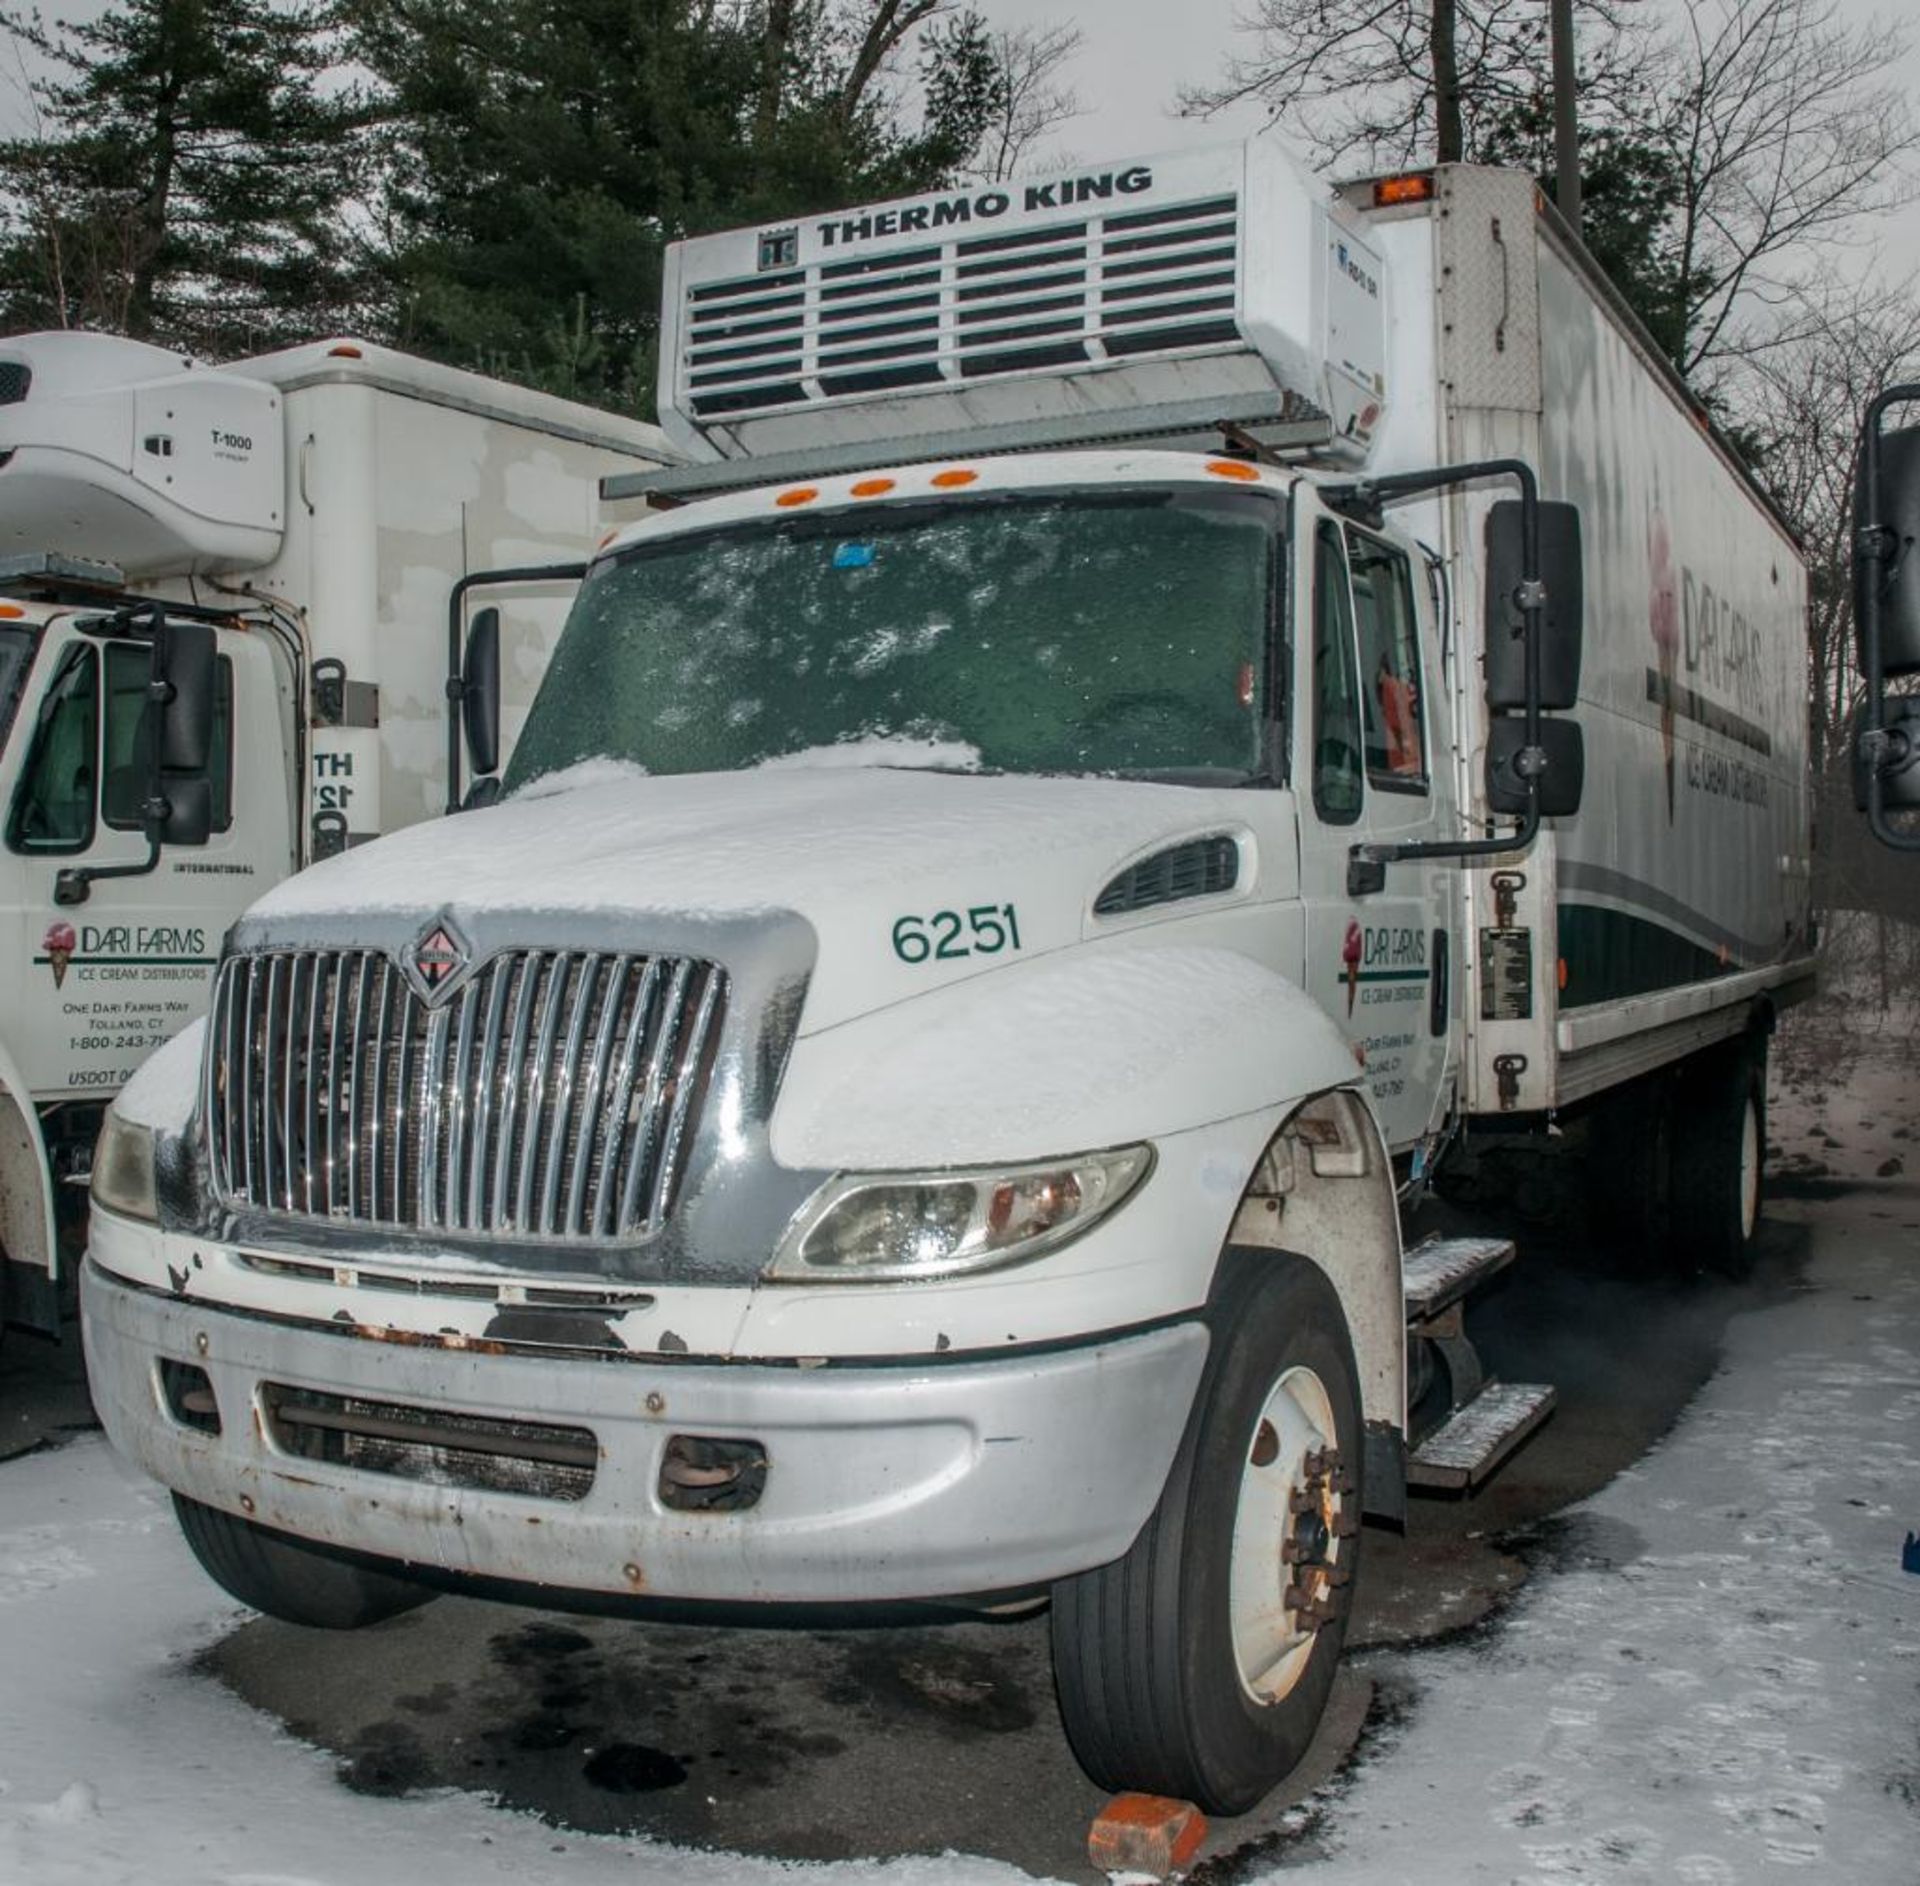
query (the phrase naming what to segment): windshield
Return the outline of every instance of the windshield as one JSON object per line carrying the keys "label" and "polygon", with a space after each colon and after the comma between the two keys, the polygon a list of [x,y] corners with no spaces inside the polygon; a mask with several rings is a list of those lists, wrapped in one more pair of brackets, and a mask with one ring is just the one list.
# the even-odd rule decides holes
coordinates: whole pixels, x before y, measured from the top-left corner
{"label": "windshield", "polygon": [[1258,771],[1276,505],[1255,493],[1135,490],[1001,495],[766,519],[657,541],[593,571],[582,589],[507,773],[507,789],[601,755],[660,774],[739,769],[791,757],[1006,771],[1243,781]]}
{"label": "windshield", "polygon": [[39,635],[38,629],[16,624],[0,624],[0,750],[4,747],[15,716]]}

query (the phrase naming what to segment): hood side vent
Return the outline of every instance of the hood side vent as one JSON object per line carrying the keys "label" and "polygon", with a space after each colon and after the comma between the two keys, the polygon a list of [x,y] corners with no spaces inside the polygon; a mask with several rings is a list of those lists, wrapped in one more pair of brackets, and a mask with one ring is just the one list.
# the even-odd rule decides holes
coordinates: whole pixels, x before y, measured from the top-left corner
{"label": "hood side vent", "polygon": [[31,367],[22,361],[0,360],[0,405],[20,403],[28,396],[32,381]]}
{"label": "hood side vent", "polygon": [[1179,844],[1150,855],[1113,878],[1103,889],[1094,903],[1095,916],[1113,916],[1200,896],[1217,894],[1233,889],[1238,882],[1239,846],[1231,836],[1216,834]]}

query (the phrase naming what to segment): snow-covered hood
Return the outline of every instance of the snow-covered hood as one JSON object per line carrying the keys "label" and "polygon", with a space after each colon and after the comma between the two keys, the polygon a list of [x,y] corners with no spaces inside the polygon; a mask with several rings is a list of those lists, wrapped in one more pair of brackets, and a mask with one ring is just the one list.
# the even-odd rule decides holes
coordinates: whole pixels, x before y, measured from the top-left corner
{"label": "snow-covered hood", "polygon": [[[356,911],[391,916],[510,911],[577,913],[619,926],[623,947],[648,948],[646,919],[737,919],[758,912],[795,912],[813,927],[820,947],[802,1029],[808,1034],[956,979],[1063,947],[1090,932],[1093,900],[1119,870],[1171,842],[1215,832],[1235,834],[1245,848],[1239,895],[1273,896],[1290,890],[1291,861],[1253,857],[1246,792],[1115,781],[966,776],[861,767],[648,778],[591,771],[572,789],[530,791],[487,810],[421,824],[317,865],[273,890],[248,914],[283,935],[303,918],[338,921]],[[1276,864],[1290,881],[1272,882]]]}

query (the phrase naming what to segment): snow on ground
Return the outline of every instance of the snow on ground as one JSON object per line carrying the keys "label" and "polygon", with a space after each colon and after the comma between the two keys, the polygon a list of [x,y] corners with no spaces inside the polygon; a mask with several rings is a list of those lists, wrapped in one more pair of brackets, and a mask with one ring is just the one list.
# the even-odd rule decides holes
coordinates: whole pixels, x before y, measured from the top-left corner
{"label": "snow on ground", "polygon": [[1372,1761],[1331,1813],[1336,1862],[1308,1874],[1316,1882],[1672,1881],[1713,1886],[1802,1877],[1808,1867],[1858,1886],[1912,1886],[1920,1865],[1920,1579],[1901,1571],[1901,1543],[1920,1522],[1920,1239],[1837,1227],[1823,1235],[1808,1277],[1817,1289],[1733,1324],[1724,1369],[1665,1443],[1578,1510],[1569,1530],[1574,1565],[1535,1584],[1491,1634],[1465,1646],[1403,1660],[1419,1692],[1412,1725],[1397,1745]]}
{"label": "snow on ground", "polygon": [[[333,1781],[333,1759],[298,1743],[190,1666],[193,1654],[244,1616],[205,1580],[181,1543],[164,1496],[93,1438],[0,1467],[0,1886],[532,1886],[654,1886],[753,1886],[790,1877],[795,1868],[565,1833],[458,1792],[388,1801],[347,1794]],[[1022,1877],[999,1863],[948,1857],[833,1869],[836,1878],[872,1886],[993,1886]]]}
{"label": "snow on ground", "polygon": [[[1783,1055],[1774,1130],[1803,1169],[1822,1131],[1845,1151],[1849,1189],[1838,1197],[1788,1200],[1776,1216],[1807,1228],[1807,1257],[1792,1290],[1731,1324],[1724,1365],[1665,1442],[1569,1518],[1557,1567],[1544,1568],[1502,1620],[1455,1647],[1375,1657],[1370,1666],[1412,1709],[1314,1810],[1313,1838],[1284,1858],[1312,1886],[1506,1886],[1550,1882],[1737,1886],[1820,1875],[1856,1886],[1912,1886],[1920,1872],[1920,1578],[1901,1571],[1901,1542],[1920,1522],[1920,1193],[1901,1171],[1882,1174],[1917,1124],[1903,1033],[1849,1060],[1843,1086],[1821,1060]],[[745,1886],[803,1875],[825,1886],[962,1886],[1020,1878],[1011,1867],[958,1856],[815,1869],[561,1832],[458,1792],[387,1800],[348,1794],[333,1781],[333,1759],[294,1740],[192,1667],[193,1655],[239,1616],[201,1576],[177,1537],[164,1498],[92,1438],[0,1466],[0,1886],[437,1886],[437,1882]]]}

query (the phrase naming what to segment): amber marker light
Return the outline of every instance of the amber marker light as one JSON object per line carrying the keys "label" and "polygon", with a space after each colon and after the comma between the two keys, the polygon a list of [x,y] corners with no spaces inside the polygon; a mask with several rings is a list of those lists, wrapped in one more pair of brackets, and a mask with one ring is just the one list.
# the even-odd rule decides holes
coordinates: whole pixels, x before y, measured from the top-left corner
{"label": "amber marker light", "polygon": [[615,539],[619,534],[619,527],[606,532],[595,546],[595,556],[606,549]]}
{"label": "amber marker light", "polygon": [[1393,176],[1376,180],[1373,185],[1373,200],[1375,207],[1388,207],[1393,205],[1431,201],[1434,195],[1434,178],[1430,172],[1417,172]]}
{"label": "amber marker light", "polygon": [[792,508],[809,504],[818,498],[819,492],[816,487],[802,486],[789,489],[778,494],[775,500],[776,505],[783,508]]}
{"label": "amber marker light", "polygon": [[1217,459],[1208,461],[1205,466],[1206,471],[1218,477],[1244,482],[1258,481],[1260,475],[1259,468],[1243,460]]}
{"label": "amber marker light", "polygon": [[328,349],[328,357],[338,357],[352,359],[359,359],[363,357],[363,351],[359,346],[348,344],[339,344]]}
{"label": "amber marker light", "polygon": [[930,482],[935,488],[948,489],[966,486],[976,482],[979,476],[978,471],[962,468],[953,468],[935,474]]}
{"label": "amber marker light", "polygon": [[859,481],[851,486],[851,495],[858,499],[872,498],[887,494],[896,488],[896,481],[890,478],[871,478]]}
{"label": "amber marker light", "polygon": [[25,615],[25,609],[10,603],[0,603],[0,619],[22,619]]}

